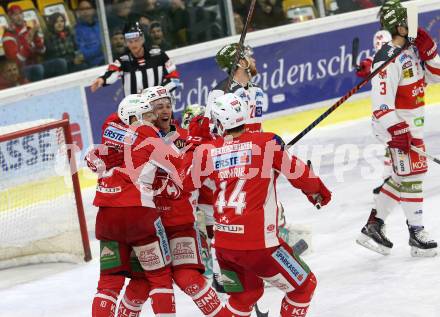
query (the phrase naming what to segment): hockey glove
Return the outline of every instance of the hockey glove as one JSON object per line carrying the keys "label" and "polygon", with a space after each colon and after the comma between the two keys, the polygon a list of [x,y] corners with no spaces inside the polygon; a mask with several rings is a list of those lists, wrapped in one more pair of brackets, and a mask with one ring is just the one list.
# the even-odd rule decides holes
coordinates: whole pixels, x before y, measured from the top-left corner
{"label": "hockey glove", "polygon": [[372,66],[372,60],[368,58],[362,60],[359,66],[359,70],[356,73],[357,76],[361,78],[365,78],[370,75]]}
{"label": "hockey glove", "polygon": [[317,180],[319,183],[319,188],[318,192],[312,193],[304,193],[312,204],[318,207],[318,206],[322,206],[326,205],[330,202],[331,198],[331,193],[319,178]]}
{"label": "hockey glove", "polygon": [[105,153],[104,149],[102,144],[100,147],[90,150],[87,154],[85,158],[88,167],[92,172],[97,173],[102,173],[111,169],[112,168],[122,165],[124,157],[124,153],[115,149],[111,147],[107,147],[107,154],[102,154],[99,152]]}
{"label": "hockey glove", "polygon": [[188,130],[188,136],[186,140],[187,144],[191,144],[192,145],[190,149],[194,150],[198,145],[209,142],[213,139],[210,132],[209,123],[209,118],[200,115],[193,118],[190,122]]}
{"label": "hockey glove", "polygon": [[437,46],[436,44],[431,37],[423,28],[419,28],[418,30],[417,37],[415,41],[415,44],[419,52],[420,60],[425,61],[432,60],[437,54]]}
{"label": "hockey glove", "polygon": [[410,149],[412,138],[411,133],[410,133],[408,124],[405,122],[401,122],[392,126],[387,129],[390,134],[392,139],[388,143],[389,147],[392,148],[396,148],[408,153]]}

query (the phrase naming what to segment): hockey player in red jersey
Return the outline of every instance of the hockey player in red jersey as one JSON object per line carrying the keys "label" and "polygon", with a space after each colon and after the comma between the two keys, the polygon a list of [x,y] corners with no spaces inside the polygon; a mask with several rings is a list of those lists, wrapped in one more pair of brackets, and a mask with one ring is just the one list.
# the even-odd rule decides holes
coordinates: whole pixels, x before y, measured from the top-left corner
{"label": "hockey player in red jersey", "polygon": [[[261,88],[252,83],[252,78],[258,74],[255,60],[252,49],[247,45],[243,50],[239,52],[240,56],[238,65],[234,74],[230,89],[226,86],[229,78],[223,80],[209,93],[207,103],[207,114],[209,117],[211,107],[217,97],[221,96],[227,91],[231,92],[237,95],[246,102],[248,115],[246,122],[246,130],[251,132],[256,131],[261,131],[262,117],[263,111],[267,111],[268,105],[268,98]],[[229,74],[232,70],[235,59],[235,55],[239,47],[237,43],[225,45],[217,54],[216,61],[220,68]]]}
{"label": "hockey player in red jersey", "polygon": [[[193,193],[182,191],[169,176],[167,171],[159,170],[156,179],[154,187],[162,189],[154,199],[155,204],[160,213],[169,242],[171,253],[172,276],[174,281],[185,294],[189,295],[204,315],[212,317],[216,316],[221,317],[225,310],[215,291],[209,284],[207,279],[203,276],[204,266],[201,256],[202,242],[195,221],[195,213],[196,201]],[[172,144],[175,149],[182,148],[186,145],[186,130],[171,124],[172,104],[170,95],[162,96],[157,95],[157,91],[162,89],[159,85],[144,90],[143,95],[154,107],[157,116],[156,125],[163,139]],[[175,159],[171,161],[178,171],[181,166],[182,160]],[[131,292],[138,286],[129,284],[126,290]],[[146,300],[146,294],[142,301]]]}
{"label": "hockey player in red jersey", "polygon": [[[217,98],[211,109],[211,117],[221,137],[195,148],[193,159],[188,153],[189,164],[188,173],[185,178],[184,187],[189,189],[200,186],[206,178],[210,178],[215,182],[216,190],[214,194],[215,224],[214,236],[217,256],[223,277],[224,287],[230,296],[226,306],[229,316],[250,316],[254,305],[264,292],[263,280],[268,282],[286,293],[281,306],[281,317],[298,317],[306,315],[316,284],[316,278],[305,263],[294,253],[290,247],[279,239],[277,230],[278,226],[276,180],[280,173],[285,175],[292,186],[301,190],[313,204],[327,205],[331,198],[331,194],[318,177],[301,161],[287,152],[280,137],[272,133],[254,132],[245,132],[244,124],[247,117],[247,104],[235,94],[229,93]],[[189,139],[194,145],[209,138],[209,134],[202,128],[207,126],[205,117],[201,122],[201,129],[191,128]],[[197,117],[191,124],[198,125]]]}
{"label": "hockey player in red jersey", "polygon": [[[107,317],[115,315],[117,299],[127,276],[134,278],[129,282],[133,289],[128,290],[121,302],[117,316],[124,316],[129,309],[134,317],[140,310],[131,304],[139,304],[138,299],[142,300],[149,293],[152,299],[152,307],[156,316],[175,316],[175,307],[170,268],[171,254],[164,228],[154,203],[154,193],[152,187],[158,167],[165,164],[155,161],[157,149],[154,144],[161,146],[160,153],[166,153],[173,150],[162,141],[155,128],[151,127],[149,123],[154,117],[151,106],[139,95],[129,95],[122,100],[119,106],[117,115],[111,115],[103,125],[102,143],[118,151],[124,151],[131,158],[123,163],[121,167],[117,167],[104,172],[99,176],[94,205],[99,207],[96,223],[96,236],[100,243],[100,254],[101,272],[96,295],[93,300],[92,317]],[[132,265],[132,258],[137,258],[140,268],[136,270]],[[139,272],[136,276],[134,270]]]}
{"label": "hockey player in red jersey", "polygon": [[[430,238],[423,225],[423,178],[427,171],[427,163],[426,158],[411,150],[412,145],[424,150],[423,132],[424,118],[424,91],[427,83],[440,82],[440,58],[437,52],[437,46],[428,33],[424,29],[419,29],[415,43],[400,53],[394,62],[390,64],[372,80],[373,131],[379,140],[390,149],[393,166],[393,172],[390,178],[385,182],[375,200],[375,207],[372,211],[366,225],[362,228],[360,237],[356,240],[359,244],[382,254],[389,254],[393,244],[385,235],[384,222],[396,205],[400,204],[406,216],[412,256],[436,256],[437,243]],[[382,26],[392,34],[392,41],[384,45],[374,58],[373,70],[381,65],[398,49],[408,42],[407,12],[398,0],[389,0],[381,7],[380,16]]]}

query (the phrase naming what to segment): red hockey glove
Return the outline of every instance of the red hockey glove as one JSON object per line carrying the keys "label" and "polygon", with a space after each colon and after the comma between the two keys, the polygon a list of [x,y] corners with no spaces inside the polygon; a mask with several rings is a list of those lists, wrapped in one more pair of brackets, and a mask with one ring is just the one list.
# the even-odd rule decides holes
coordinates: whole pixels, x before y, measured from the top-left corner
{"label": "red hockey glove", "polygon": [[387,129],[390,134],[392,139],[388,143],[389,147],[392,148],[396,148],[401,150],[407,153],[409,152],[412,138],[411,133],[410,133],[408,124],[405,122],[401,122],[392,126]]}
{"label": "red hockey glove", "polygon": [[329,203],[331,199],[331,193],[319,178],[318,177],[319,185],[319,191],[312,194],[313,193],[304,193],[307,197],[309,201],[319,209],[320,207],[325,205]]}
{"label": "red hockey glove", "polygon": [[423,61],[427,61],[433,59],[437,54],[437,46],[436,44],[428,33],[422,28],[418,28],[417,37],[415,41],[415,44],[419,52],[420,59]]}
{"label": "red hockey glove", "polygon": [[365,59],[360,62],[359,69],[356,73],[357,76],[361,78],[366,78],[369,74],[370,76],[372,65],[372,61],[370,58],[366,58],[368,59]]}
{"label": "red hockey glove", "polygon": [[122,165],[124,157],[124,153],[115,149],[111,147],[107,147],[107,154],[100,154],[105,153],[102,147],[104,147],[102,144],[100,147],[90,150],[87,154],[85,158],[88,167],[92,172],[97,173],[101,173],[115,167]]}
{"label": "red hockey glove", "polygon": [[212,140],[212,136],[210,132],[209,123],[209,118],[200,115],[193,118],[190,122],[188,130],[188,136],[186,140],[187,144],[192,144],[191,150],[199,145],[208,142]]}

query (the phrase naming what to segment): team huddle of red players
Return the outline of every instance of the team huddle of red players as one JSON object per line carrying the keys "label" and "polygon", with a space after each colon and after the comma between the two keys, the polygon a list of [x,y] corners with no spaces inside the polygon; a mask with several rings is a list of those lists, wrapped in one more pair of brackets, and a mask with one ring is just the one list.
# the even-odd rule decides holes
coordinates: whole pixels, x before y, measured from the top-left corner
{"label": "team huddle of red players", "polygon": [[[199,310],[206,316],[250,316],[254,305],[263,294],[265,281],[285,292],[281,307],[281,316],[305,316],[316,286],[316,278],[309,268],[278,235],[278,203],[276,182],[279,175],[283,174],[293,187],[300,189],[313,204],[327,205],[331,198],[331,193],[309,167],[287,151],[281,138],[272,133],[260,132],[261,128],[250,130],[246,126],[249,117],[247,103],[235,94],[229,93],[217,98],[210,108],[210,118],[199,115],[191,119],[187,131],[172,122],[172,99],[165,87],[158,86],[145,89],[141,94],[126,96],[119,105],[118,112],[109,116],[102,128],[102,147],[90,152],[86,160],[90,168],[99,174],[94,204],[99,207],[96,223],[96,236],[100,241],[100,277],[92,308],[92,317],[139,316],[144,302],[150,297],[153,312],[157,316],[176,316],[173,282],[193,300]],[[200,235],[194,214],[199,200],[209,201],[214,210],[214,244],[225,290],[229,296],[226,303],[222,302],[204,274],[201,250],[206,241]],[[211,195],[200,195],[199,190],[208,181],[215,185]],[[126,278],[130,279],[122,297],[118,300]]]}

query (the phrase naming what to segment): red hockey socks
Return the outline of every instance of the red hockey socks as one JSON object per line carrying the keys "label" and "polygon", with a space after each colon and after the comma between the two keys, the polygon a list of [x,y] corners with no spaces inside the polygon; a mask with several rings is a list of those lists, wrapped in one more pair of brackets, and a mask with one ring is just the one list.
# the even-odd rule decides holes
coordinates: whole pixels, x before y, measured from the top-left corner
{"label": "red hockey socks", "polygon": [[222,304],[215,291],[207,282],[206,278],[198,271],[194,269],[185,269],[176,269],[173,273],[174,281],[185,293],[191,297],[194,302],[204,315],[211,317],[215,316],[220,317],[224,316]]}
{"label": "red hockey socks", "polygon": [[97,292],[94,297],[92,305],[92,317],[115,317],[117,299],[120,292],[124,284],[125,280],[124,276],[112,275],[101,275],[98,284]]}
{"label": "red hockey socks", "polygon": [[280,315],[283,317],[305,317],[307,313],[317,282],[315,277],[313,273],[310,273],[308,282],[304,287],[294,291],[287,293],[282,302]]}
{"label": "red hockey socks", "polygon": [[254,305],[263,294],[264,290],[263,286],[262,288],[258,288],[251,290],[247,290],[243,292],[239,293],[232,293],[226,305],[227,311],[229,312],[229,316],[240,316],[247,317],[251,315]]}
{"label": "red hockey socks", "polygon": [[159,315],[174,316],[175,312],[175,304],[174,293],[172,285],[171,270],[168,268],[155,273],[148,272],[146,276],[151,289],[149,295],[150,295],[152,308],[155,315]]}
{"label": "red hockey socks", "polygon": [[125,293],[119,305],[117,317],[137,317],[141,314],[142,307],[148,298],[150,290],[149,284],[146,279],[142,278],[134,278],[136,279],[131,279],[129,283],[126,288]]}

